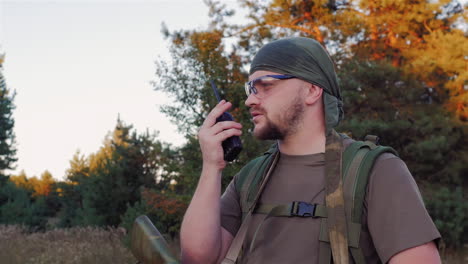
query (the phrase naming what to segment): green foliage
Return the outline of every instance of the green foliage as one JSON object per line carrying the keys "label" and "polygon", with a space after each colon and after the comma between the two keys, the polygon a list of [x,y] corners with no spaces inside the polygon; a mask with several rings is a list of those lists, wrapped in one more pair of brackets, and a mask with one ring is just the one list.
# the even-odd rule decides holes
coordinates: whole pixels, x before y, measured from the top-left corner
{"label": "green foliage", "polygon": [[155,90],[163,92],[173,98],[174,102],[169,105],[164,105],[161,109],[178,127],[181,132],[186,136],[187,143],[178,150],[175,157],[177,164],[174,168],[175,192],[184,195],[192,195],[196,187],[201,170],[202,160],[196,133],[209,112],[217,103],[209,82],[210,79],[214,80],[220,90],[221,96],[231,102],[233,106],[229,112],[234,116],[235,120],[243,124],[244,133],[241,137],[244,149],[237,160],[230,164],[224,172],[223,187],[227,186],[234,175],[247,161],[261,154],[267,147],[269,143],[256,141],[249,135],[253,128],[248,110],[244,103],[245,95],[243,84],[247,78],[247,74],[243,66],[245,62],[234,45],[229,51],[224,45],[223,34],[222,30],[204,31],[180,31],[170,32],[166,29],[164,34],[172,43],[170,50],[172,57],[172,63],[161,61],[157,62],[157,78],[154,83]]}
{"label": "green foliage", "polygon": [[142,200],[136,203],[132,206],[129,205],[127,211],[122,217],[121,227],[123,227],[127,230],[131,230],[134,219],[141,215],[147,215],[151,220],[155,226],[162,234],[166,234],[173,238],[174,238],[178,235],[184,214],[188,203],[185,198],[177,195],[164,193],[153,189],[142,189]]}
{"label": "green foliage", "polygon": [[13,182],[7,182],[4,187],[0,189],[1,194],[5,197],[7,197],[7,201],[0,206],[0,223],[7,224],[19,224],[27,226],[36,230],[43,230],[46,224],[47,208],[46,202],[44,198],[39,198],[31,201],[28,191],[17,187]]}
{"label": "green foliage", "polygon": [[0,223],[7,224],[18,224],[26,226],[33,230],[43,230],[47,228],[47,220],[55,216],[60,207],[59,195],[56,186],[57,186],[50,173],[46,171],[42,175],[41,179],[37,179],[36,177],[28,178],[23,171],[18,175],[11,175],[7,184],[0,189],[0,195],[6,198],[6,202],[0,206]]}
{"label": "green foliage", "polygon": [[60,212],[61,226],[87,225],[102,226],[108,225],[117,226],[121,223],[121,217],[126,211],[128,205],[132,206],[141,199],[140,192],[140,187],[154,187],[158,178],[158,186],[166,189],[171,176],[171,165],[169,161],[171,152],[169,147],[155,140],[155,135],[147,133],[139,135],[129,126],[118,120],[115,130],[105,141],[104,146],[96,153],[86,159],[77,153],[71,162],[71,167],[67,174],[68,183],[60,185],[62,198],[62,208]]}
{"label": "green foliage", "polygon": [[[6,183],[7,177],[5,170],[12,169],[14,164],[17,160],[15,156],[16,154],[14,127],[13,111],[15,107],[13,102],[14,100],[15,94],[10,91],[7,86],[5,78],[3,75],[3,71],[2,66],[4,59],[4,55],[0,53],[0,186]],[[0,197],[0,204],[4,202],[4,197]]]}
{"label": "green foliage", "polygon": [[172,56],[172,63],[158,61],[156,65],[157,78],[153,83],[155,90],[164,92],[174,99],[174,104],[162,106],[161,111],[167,114],[178,127],[181,132],[188,135],[195,135],[198,128],[202,123],[207,114],[216,103],[216,99],[209,84],[209,79],[214,79],[216,83],[221,89],[221,95],[234,103],[234,109],[238,107],[240,102],[238,98],[239,78],[245,77],[245,73],[238,67],[235,54],[226,54],[224,49],[221,32],[197,32],[183,31],[170,33],[167,29],[165,33],[166,37],[171,39],[172,45],[170,49]]}
{"label": "green foliage", "polygon": [[428,210],[435,221],[434,221],[437,227],[443,236],[443,242],[448,247],[461,247],[463,244],[468,242],[468,200],[463,196],[463,192],[461,187],[450,189],[444,186],[440,188],[431,190],[429,195],[426,196],[426,205]]}
{"label": "green foliage", "polygon": [[84,188],[84,184],[83,184],[89,175],[90,168],[88,160],[77,151],[70,162],[70,167],[67,171],[66,176],[67,182],[58,182],[57,187],[60,191],[60,201],[61,207],[58,213],[59,221],[58,227],[69,227],[80,224],[78,220],[82,218],[77,216],[80,209],[81,210],[83,202],[82,203]]}
{"label": "green foliage", "polygon": [[12,182],[7,182],[5,186],[1,188],[2,196],[6,197],[6,201],[0,208],[1,223],[5,223],[10,224],[19,222],[20,223],[24,223],[25,219],[29,218],[31,216],[30,205],[30,201],[28,193],[24,190],[17,188]]}
{"label": "green foliage", "polygon": [[121,217],[121,222],[120,227],[126,228],[124,229],[128,231],[132,230],[133,223],[136,218],[141,215],[145,215],[149,213],[149,206],[143,201],[138,201],[132,205],[128,205],[127,210]]}

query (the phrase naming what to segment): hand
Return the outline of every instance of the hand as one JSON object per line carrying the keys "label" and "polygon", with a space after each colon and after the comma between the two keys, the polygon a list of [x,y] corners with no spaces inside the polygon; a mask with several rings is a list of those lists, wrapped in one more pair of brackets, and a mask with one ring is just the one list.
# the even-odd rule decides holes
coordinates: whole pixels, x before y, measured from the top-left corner
{"label": "hand", "polygon": [[216,123],[216,119],[226,111],[231,108],[232,104],[222,99],[208,115],[198,133],[198,137],[203,157],[203,162],[207,165],[213,165],[222,170],[226,165],[222,145],[223,141],[232,136],[239,136],[243,133],[241,130],[242,126],[240,123],[233,121],[225,121]]}

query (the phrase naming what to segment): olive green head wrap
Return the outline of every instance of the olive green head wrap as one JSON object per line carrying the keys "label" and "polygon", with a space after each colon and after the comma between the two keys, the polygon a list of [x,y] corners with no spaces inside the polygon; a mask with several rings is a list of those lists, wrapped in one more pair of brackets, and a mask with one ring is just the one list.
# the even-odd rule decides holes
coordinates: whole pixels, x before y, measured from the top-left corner
{"label": "olive green head wrap", "polygon": [[292,75],[320,87],[324,89],[323,98],[327,134],[332,128],[336,127],[343,118],[343,111],[341,93],[338,84],[333,62],[321,44],[313,39],[301,37],[294,37],[277,40],[266,45],[261,48],[253,60],[250,70],[250,75],[256,71],[261,70],[271,71],[283,74]]}

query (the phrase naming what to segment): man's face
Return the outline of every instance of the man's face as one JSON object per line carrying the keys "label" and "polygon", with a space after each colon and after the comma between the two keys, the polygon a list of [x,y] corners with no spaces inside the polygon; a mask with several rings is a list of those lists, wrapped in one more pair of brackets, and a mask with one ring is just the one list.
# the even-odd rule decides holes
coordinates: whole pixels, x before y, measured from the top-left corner
{"label": "man's face", "polygon": [[[254,136],[259,139],[266,140],[282,140],[295,133],[302,123],[305,109],[303,93],[304,89],[303,81],[293,78],[294,79],[274,80],[270,79],[262,83],[255,84],[259,95],[251,94],[244,103],[250,108],[250,112],[253,118],[254,126]],[[268,75],[278,75],[278,73],[267,71],[256,71],[250,76],[249,80],[253,80]]]}

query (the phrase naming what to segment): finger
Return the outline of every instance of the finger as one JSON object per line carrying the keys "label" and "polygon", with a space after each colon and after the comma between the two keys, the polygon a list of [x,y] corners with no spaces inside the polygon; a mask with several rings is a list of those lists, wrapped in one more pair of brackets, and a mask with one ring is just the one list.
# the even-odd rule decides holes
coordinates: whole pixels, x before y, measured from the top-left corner
{"label": "finger", "polygon": [[242,124],[234,121],[221,121],[223,122],[218,122],[212,126],[210,127],[206,125],[203,125],[198,132],[198,136],[199,140],[203,140],[212,138],[224,130],[233,129],[238,129],[238,130],[242,129]]}
{"label": "finger", "polygon": [[231,128],[240,129],[242,128],[242,124],[234,121],[221,121],[223,122],[219,122],[212,126],[211,131],[211,133],[216,134],[224,130],[231,129]]}
{"label": "finger", "polygon": [[218,141],[218,140],[222,142],[223,141],[230,137],[234,136],[238,136],[242,135],[242,130],[233,128],[231,129],[224,130],[215,135],[216,140]]}
{"label": "finger", "polygon": [[203,124],[205,125],[212,126],[216,123],[216,119],[232,107],[232,104],[229,102],[224,101],[226,100],[221,100],[211,111],[206,118]]}

